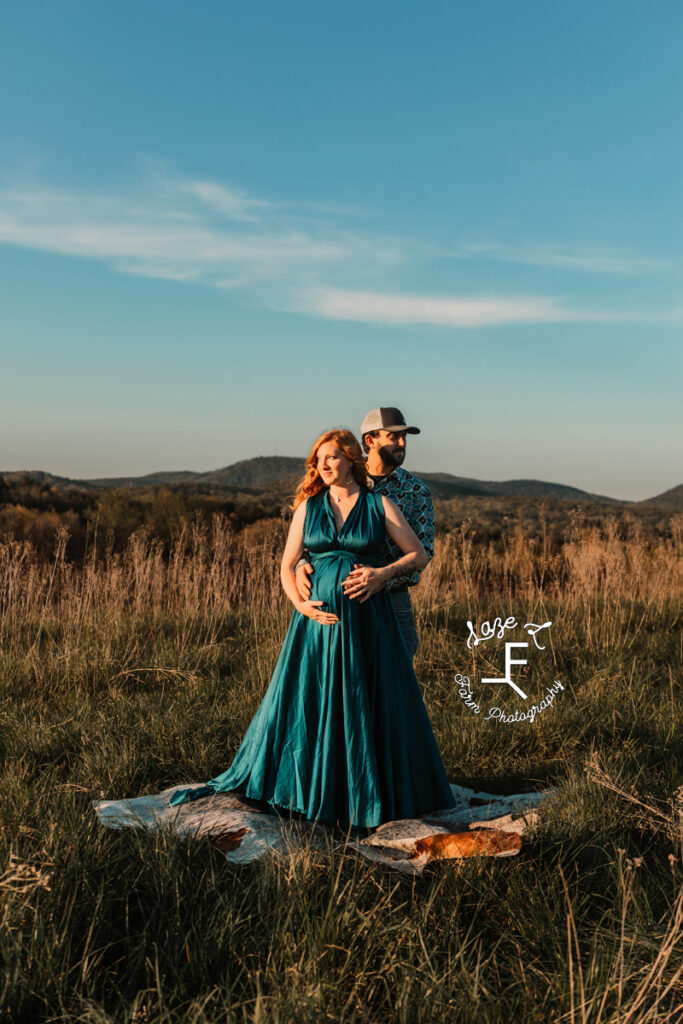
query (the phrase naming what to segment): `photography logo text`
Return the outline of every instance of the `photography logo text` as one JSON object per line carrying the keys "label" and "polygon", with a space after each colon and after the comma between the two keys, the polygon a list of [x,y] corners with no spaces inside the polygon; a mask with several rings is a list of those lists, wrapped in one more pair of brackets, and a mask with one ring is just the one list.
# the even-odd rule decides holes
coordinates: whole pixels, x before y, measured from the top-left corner
{"label": "photography logo text", "polygon": [[531,723],[541,714],[552,708],[556,697],[564,688],[562,682],[554,676],[554,661],[550,634],[552,622],[518,624],[514,616],[497,616],[492,620],[486,620],[477,628],[468,620],[467,648],[472,652],[473,669],[470,675],[456,671],[454,678],[460,698],[473,713],[479,715],[484,707],[484,720],[496,720],[504,725],[527,721]]}

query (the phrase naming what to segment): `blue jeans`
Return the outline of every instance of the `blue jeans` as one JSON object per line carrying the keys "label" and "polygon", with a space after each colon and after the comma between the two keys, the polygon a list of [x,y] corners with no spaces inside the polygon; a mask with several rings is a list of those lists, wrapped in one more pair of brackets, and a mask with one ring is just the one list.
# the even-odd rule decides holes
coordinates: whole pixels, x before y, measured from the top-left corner
{"label": "blue jeans", "polygon": [[397,592],[389,591],[394,607],[405,645],[410,658],[413,659],[418,647],[418,638],[411,603],[410,594],[405,591],[401,591]]}

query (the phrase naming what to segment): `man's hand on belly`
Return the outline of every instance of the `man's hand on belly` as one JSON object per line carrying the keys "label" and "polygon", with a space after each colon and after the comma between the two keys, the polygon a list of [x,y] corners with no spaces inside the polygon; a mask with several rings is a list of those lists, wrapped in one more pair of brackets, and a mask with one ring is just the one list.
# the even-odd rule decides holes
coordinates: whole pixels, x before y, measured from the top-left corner
{"label": "man's hand on belly", "polygon": [[342,583],[342,588],[345,595],[351,599],[357,599],[362,603],[374,594],[384,590],[386,585],[386,579],[383,570],[367,566],[354,564],[354,568]]}
{"label": "man's hand on belly", "polygon": [[309,600],[311,595],[311,585],[310,576],[313,572],[313,567],[310,563],[304,562],[295,570],[295,579],[297,590],[302,601],[305,602]]}

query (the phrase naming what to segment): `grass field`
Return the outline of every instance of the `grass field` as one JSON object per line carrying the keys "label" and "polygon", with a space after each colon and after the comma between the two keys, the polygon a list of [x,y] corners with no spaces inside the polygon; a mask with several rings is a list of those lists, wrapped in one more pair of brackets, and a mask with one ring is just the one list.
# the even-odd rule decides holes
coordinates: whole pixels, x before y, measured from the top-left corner
{"label": "grass field", "polygon": [[[276,579],[284,525],[240,541],[218,523],[211,535],[183,537],[167,556],[139,535],[122,555],[70,565],[59,547],[53,563],[43,564],[22,544],[0,545],[1,878],[3,975],[0,1011],[10,1021],[157,1022],[521,1022],[658,1022],[683,1020],[683,711],[681,707],[683,541],[676,521],[668,539],[650,542],[593,529],[568,535],[560,556],[544,553],[542,542],[512,537],[503,555],[488,552],[463,530],[442,540],[416,598],[421,645],[415,665],[450,781],[502,793],[557,787],[518,857],[435,863],[414,880],[368,862],[349,849],[307,850],[245,866],[233,865],[207,843],[185,842],[168,835],[103,830],[92,811],[91,800],[138,795],[184,781],[202,781],[227,768],[268,684],[289,616]],[[452,676],[471,662],[465,623],[503,614],[542,615],[553,621],[552,669],[566,686],[560,700],[532,724],[503,725],[472,715],[458,695]]]}

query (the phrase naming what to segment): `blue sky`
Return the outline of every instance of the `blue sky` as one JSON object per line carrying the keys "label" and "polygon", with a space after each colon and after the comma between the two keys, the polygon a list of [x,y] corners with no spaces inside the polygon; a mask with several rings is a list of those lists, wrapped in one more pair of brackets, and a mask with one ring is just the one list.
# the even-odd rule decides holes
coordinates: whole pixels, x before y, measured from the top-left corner
{"label": "blue sky", "polygon": [[398,405],[423,433],[410,439],[407,467],[489,479],[542,478],[622,498],[643,499],[682,482],[683,269],[682,8],[679,3],[547,2],[297,3],[30,2],[4,11],[0,125],[0,469],[36,468],[71,476],[142,473],[160,469],[210,469],[259,454],[303,454],[319,431],[336,424],[357,427],[373,405]]}

